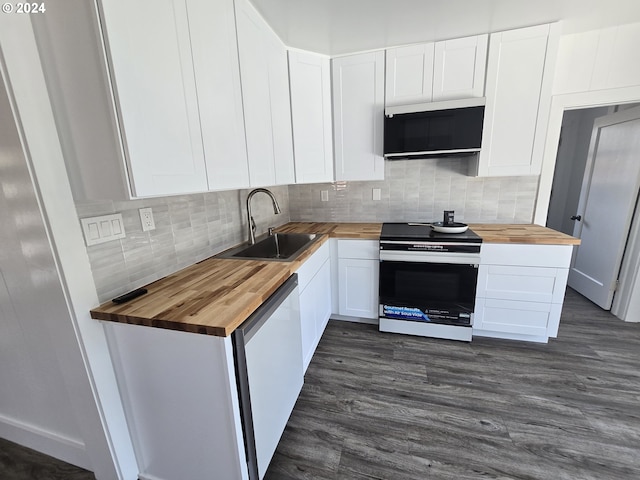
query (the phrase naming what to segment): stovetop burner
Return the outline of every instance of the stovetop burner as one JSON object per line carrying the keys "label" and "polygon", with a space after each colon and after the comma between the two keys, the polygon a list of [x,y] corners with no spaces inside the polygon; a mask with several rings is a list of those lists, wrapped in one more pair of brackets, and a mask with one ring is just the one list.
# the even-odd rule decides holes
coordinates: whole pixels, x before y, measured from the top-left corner
{"label": "stovetop burner", "polygon": [[473,243],[482,243],[482,238],[470,229],[462,233],[452,234],[435,232],[428,224],[412,223],[383,223],[380,239],[384,241],[403,240],[412,240],[430,242],[450,242]]}

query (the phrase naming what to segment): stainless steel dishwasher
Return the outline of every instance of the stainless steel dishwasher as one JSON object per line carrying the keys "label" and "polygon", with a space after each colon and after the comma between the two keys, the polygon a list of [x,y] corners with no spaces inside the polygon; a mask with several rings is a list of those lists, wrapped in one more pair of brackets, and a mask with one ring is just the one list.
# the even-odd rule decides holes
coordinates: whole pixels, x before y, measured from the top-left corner
{"label": "stainless steel dishwasher", "polygon": [[297,274],[293,274],[281,287],[232,334],[235,360],[236,375],[248,468],[250,480],[259,480],[263,478],[303,385],[303,367],[298,286]]}

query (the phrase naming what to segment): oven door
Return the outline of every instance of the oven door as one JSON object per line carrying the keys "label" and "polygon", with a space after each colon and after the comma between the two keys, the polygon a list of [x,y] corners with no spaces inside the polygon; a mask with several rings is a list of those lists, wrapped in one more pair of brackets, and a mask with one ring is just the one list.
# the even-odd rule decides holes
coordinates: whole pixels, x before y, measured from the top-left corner
{"label": "oven door", "polygon": [[381,317],[396,319],[454,325],[471,326],[476,293],[477,275],[477,264],[463,264],[393,261],[380,261],[380,281],[379,292]]}

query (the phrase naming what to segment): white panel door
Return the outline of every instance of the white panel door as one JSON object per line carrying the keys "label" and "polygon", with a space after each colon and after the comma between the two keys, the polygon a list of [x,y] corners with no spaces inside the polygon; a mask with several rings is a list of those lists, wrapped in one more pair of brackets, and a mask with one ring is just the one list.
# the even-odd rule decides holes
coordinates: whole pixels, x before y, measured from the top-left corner
{"label": "white panel door", "polygon": [[577,248],[569,275],[569,285],[601,307],[608,310],[611,306],[628,234],[635,208],[640,186],[640,163],[637,158],[640,153],[640,107],[597,119],[594,126],[577,215],[582,219],[576,222],[573,235],[581,239],[581,244]]}
{"label": "white panel door", "polygon": [[198,99],[209,190],[223,190],[245,188],[249,186],[249,174],[246,147],[235,20],[233,0],[220,0],[213,2],[206,0],[187,0],[189,19],[190,35]]}
{"label": "white panel door", "polygon": [[338,260],[339,270],[339,314],[343,315],[366,318],[378,319],[378,293],[379,261],[375,260],[353,259],[345,259],[341,258]]}
{"label": "white panel door", "polygon": [[328,57],[306,52],[290,51],[289,56],[290,89],[295,159],[295,176],[296,183],[310,183],[329,182],[333,181],[333,153],[331,107],[330,61]]}
{"label": "white panel door", "polygon": [[124,2],[116,0],[101,0],[110,64],[115,83],[114,90],[116,96],[126,157],[134,196],[148,196],[207,191],[207,181],[199,119],[196,89],[190,47],[188,19],[185,3],[177,0],[144,0],[133,2]]}
{"label": "white panel door", "polygon": [[386,69],[385,106],[427,102],[432,101],[433,68],[434,64],[434,43],[423,44],[386,49]]}
{"label": "white panel door", "polygon": [[485,117],[483,127],[483,138],[479,160],[478,174],[482,176],[507,175],[528,175],[538,173],[539,167],[534,157],[534,141],[537,135],[546,135],[546,131],[538,128],[546,125],[547,118],[539,117],[539,109],[547,56],[547,43],[550,29],[549,25],[545,25],[491,34],[487,68]]}
{"label": "white panel door", "polygon": [[263,21],[248,2],[240,1],[236,3],[236,16],[238,36],[238,45],[242,87],[247,151],[249,165],[250,185],[255,186],[273,185],[275,181],[274,148],[269,81],[269,61],[271,57],[270,43],[265,37],[265,27]]}
{"label": "white panel door", "polygon": [[487,54],[488,34],[439,42],[435,43],[433,77],[433,101],[459,99],[473,97],[482,97],[484,93],[484,86]]}

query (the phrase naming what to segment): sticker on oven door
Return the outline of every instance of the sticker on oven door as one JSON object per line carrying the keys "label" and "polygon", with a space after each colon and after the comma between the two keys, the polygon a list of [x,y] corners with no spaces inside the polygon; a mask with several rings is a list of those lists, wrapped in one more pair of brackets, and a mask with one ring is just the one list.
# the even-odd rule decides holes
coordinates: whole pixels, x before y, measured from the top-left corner
{"label": "sticker on oven door", "polygon": [[429,317],[421,310],[419,308],[405,307],[399,307],[395,306],[383,305],[383,316],[391,318],[395,318],[404,319],[414,320],[431,321]]}

